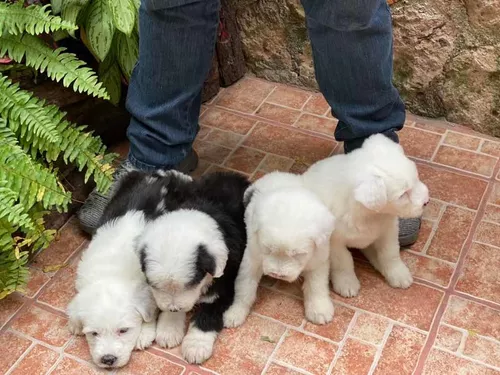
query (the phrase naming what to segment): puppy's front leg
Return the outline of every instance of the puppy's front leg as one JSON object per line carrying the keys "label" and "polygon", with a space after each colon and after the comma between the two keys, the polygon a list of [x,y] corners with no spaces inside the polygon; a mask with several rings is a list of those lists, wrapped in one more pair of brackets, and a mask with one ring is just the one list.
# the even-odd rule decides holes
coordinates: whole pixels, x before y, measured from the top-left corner
{"label": "puppy's front leg", "polygon": [[171,348],[180,345],[184,336],[185,332],[185,326],[186,312],[176,312],[162,311],[159,316],[156,331],[156,342],[159,346]]}
{"label": "puppy's front leg", "polygon": [[354,264],[352,256],[345,244],[340,240],[335,239],[332,237],[330,244],[330,250],[331,280],[334,291],[344,297],[354,297],[359,293],[360,285],[358,278],[356,276],[354,269]]}
{"label": "puppy's front leg", "polygon": [[233,303],[230,307],[224,314],[224,326],[228,328],[237,327],[244,323],[245,320],[250,312],[252,306],[255,301],[259,282],[262,276],[262,270],[261,261],[259,257],[252,253],[252,248],[248,247],[245,251],[235,283],[235,294]]}
{"label": "puppy's front leg", "polygon": [[407,288],[412,284],[413,280],[411,273],[408,268],[401,259],[400,254],[400,249],[398,239],[398,223],[396,219],[384,233],[369,248],[362,250],[363,253],[374,267],[376,269],[383,275],[389,284],[391,286],[395,288]]}
{"label": "puppy's front leg", "polygon": [[156,327],[157,323],[155,318],[152,322],[143,322],[141,327],[141,331],[136,344],[135,348],[139,350],[143,350],[151,346],[156,336]]}
{"label": "puppy's front leg", "polygon": [[217,301],[211,304],[201,304],[192,319],[187,333],[182,342],[182,354],[185,360],[190,363],[200,364],[210,358],[213,352],[213,347],[218,334],[223,329],[223,320],[222,311],[225,309]]}
{"label": "puppy's front leg", "polygon": [[326,263],[311,271],[304,272],[304,280],[303,287],[305,314],[307,319],[313,323],[318,324],[325,324],[331,321],[333,317],[334,307],[329,295],[329,283],[328,279],[329,271],[329,264]]}

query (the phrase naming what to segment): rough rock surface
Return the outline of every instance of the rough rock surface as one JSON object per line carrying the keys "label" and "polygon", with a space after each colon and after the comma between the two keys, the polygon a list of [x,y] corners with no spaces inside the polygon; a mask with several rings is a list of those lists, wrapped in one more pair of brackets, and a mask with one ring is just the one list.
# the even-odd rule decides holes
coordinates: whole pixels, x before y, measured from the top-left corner
{"label": "rough rock surface", "polygon": [[[500,0],[389,0],[393,14],[395,58],[394,63],[394,81],[404,98],[409,110],[417,114],[433,117],[444,117],[450,121],[465,124],[484,133],[500,136]],[[258,76],[275,81],[295,84],[316,89],[311,52],[304,20],[304,13],[299,0],[233,0],[242,34],[249,69]]]}

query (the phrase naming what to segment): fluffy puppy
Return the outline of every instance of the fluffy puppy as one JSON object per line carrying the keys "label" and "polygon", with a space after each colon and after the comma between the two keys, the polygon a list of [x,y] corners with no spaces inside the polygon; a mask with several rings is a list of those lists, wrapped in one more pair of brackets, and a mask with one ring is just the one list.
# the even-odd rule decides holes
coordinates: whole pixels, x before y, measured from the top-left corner
{"label": "fluffy puppy", "polygon": [[82,257],[78,266],[76,284],[77,294],[68,306],[69,326],[72,333],[86,335],[93,361],[101,368],[115,368],[123,366],[128,362],[133,349],[143,349],[151,345],[155,338],[157,309],[154,299],[142,273],[139,260],[135,251],[135,241],[145,227],[147,218],[158,216],[170,205],[182,197],[177,194],[185,184],[189,184],[190,178],[179,173],[159,171],[151,174],[134,171],[126,174],[119,181],[113,197],[106,209],[100,226]]}
{"label": "fluffy puppy", "polygon": [[406,157],[401,146],[380,134],[372,136],[365,141],[362,147],[346,155],[337,155],[318,162],[311,166],[303,175],[304,182],[308,188],[315,192],[331,211],[338,221],[330,242],[331,280],[335,291],[346,298],[358,295],[360,284],[355,274],[352,256],[347,248],[356,248],[361,249],[370,262],[385,278],[392,287],[407,288],[413,283],[412,275],[401,259],[398,238],[398,218],[414,218],[422,215],[424,206],[429,202],[428,188],[420,181],[415,163]]}
{"label": "fluffy puppy", "polygon": [[[234,296],[234,284],[246,243],[246,235],[244,221],[243,194],[250,183],[243,176],[231,173],[216,173],[202,178],[193,183],[190,197],[176,210],[162,215],[148,225],[142,236],[138,246],[142,268],[157,304],[161,311],[158,321],[156,341],[162,347],[174,347],[182,343],[182,354],[189,363],[200,363],[212,356],[213,346],[218,333],[223,327],[223,314],[232,303]],[[185,313],[194,309],[187,334],[185,335]]]}
{"label": "fluffy puppy", "polygon": [[256,297],[259,280],[264,275],[294,283],[301,274],[304,278],[303,286],[305,314],[308,320],[317,324],[325,324],[332,320],[334,307],[329,296],[328,276],[329,272],[329,240],[334,227],[334,217],[315,194],[303,187],[300,176],[287,173],[276,172],[265,176],[252,185],[245,194],[246,209],[245,214],[248,241],[235,286],[236,293],[234,303],[224,315],[225,327],[236,327],[244,322]]}

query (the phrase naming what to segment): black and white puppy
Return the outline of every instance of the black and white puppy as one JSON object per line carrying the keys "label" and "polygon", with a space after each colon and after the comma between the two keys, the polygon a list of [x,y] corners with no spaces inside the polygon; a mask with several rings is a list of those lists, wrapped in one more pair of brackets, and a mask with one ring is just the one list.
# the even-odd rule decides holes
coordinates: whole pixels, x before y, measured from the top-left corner
{"label": "black and white puppy", "polygon": [[[234,296],[234,284],[246,244],[246,233],[244,219],[243,195],[250,183],[246,178],[236,173],[214,173],[194,182],[185,201],[177,210],[165,213],[147,225],[139,244],[139,249],[142,268],[157,304],[161,311],[158,321],[156,343],[163,347],[174,347],[182,343],[182,355],[189,363],[202,363],[212,355],[213,347],[217,334],[223,329],[223,314],[231,306]],[[185,325],[186,313],[194,309],[186,336]]]}

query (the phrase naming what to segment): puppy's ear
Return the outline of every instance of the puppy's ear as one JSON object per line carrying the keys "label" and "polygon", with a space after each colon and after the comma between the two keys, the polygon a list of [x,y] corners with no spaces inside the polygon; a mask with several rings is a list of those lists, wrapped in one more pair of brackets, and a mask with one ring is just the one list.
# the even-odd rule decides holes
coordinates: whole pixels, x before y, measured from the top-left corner
{"label": "puppy's ear", "polygon": [[374,211],[378,211],[384,207],[387,203],[387,196],[386,187],[384,182],[382,178],[372,173],[368,174],[360,178],[354,191],[354,197],[356,201],[357,201],[367,208]]}
{"label": "puppy's ear", "polygon": [[141,285],[137,287],[136,292],[134,296],[134,306],[140,314],[145,322],[149,322],[153,321],[156,317],[157,310],[157,306],[149,286],[145,285]]}
{"label": "puppy's ear", "polygon": [[318,225],[319,229],[320,229],[320,233],[314,240],[316,247],[321,247],[329,244],[331,235],[335,227],[335,217],[325,207],[325,212],[324,212]]}

